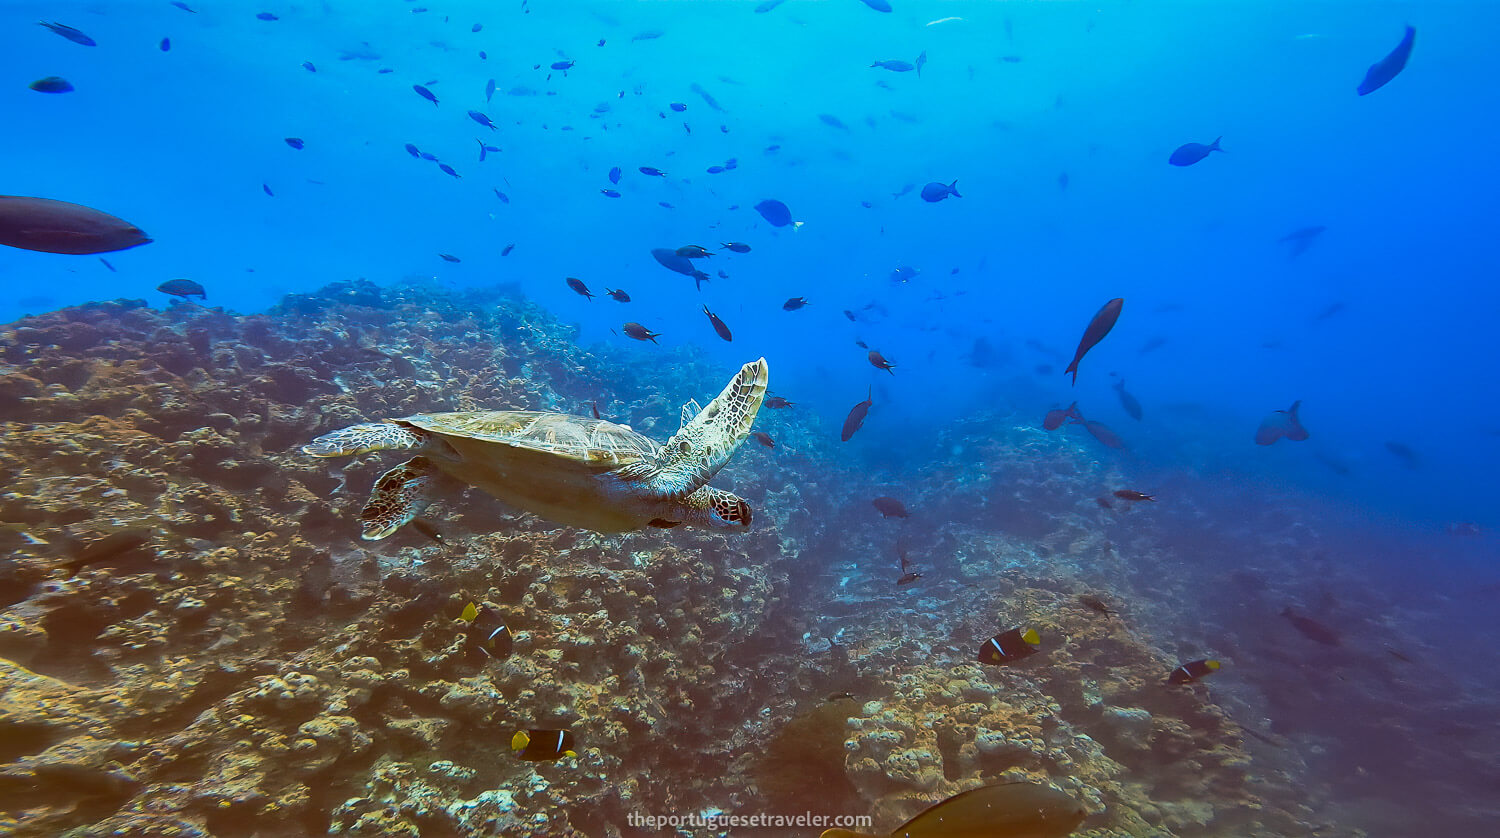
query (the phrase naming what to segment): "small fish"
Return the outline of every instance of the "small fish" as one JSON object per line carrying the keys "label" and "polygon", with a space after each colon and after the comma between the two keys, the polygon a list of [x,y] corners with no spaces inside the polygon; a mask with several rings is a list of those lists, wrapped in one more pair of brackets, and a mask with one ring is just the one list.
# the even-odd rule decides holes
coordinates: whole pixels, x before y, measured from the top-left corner
{"label": "small fish", "polygon": [[96,42],[86,34],[77,29],[60,23],[44,21],[38,21],[40,25],[73,42],[88,47],[98,46]]}
{"label": "small fish", "polygon": [[34,91],[55,94],[71,92],[75,89],[73,85],[65,79],[57,76],[49,76],[32,82],[28,87]]}
{"label": "small fish", "polygon": [[488,154],[500,152],[500,148],[486,145],[481,140],[475,139],[479,146],[479,162],[483,163]]}
{"label": "small fish", "polygon": [[415,158],[420,158],[421,152],[414,144],[408,143],[403,146],[409,155]]}
{"label": "small fish", "polygon": [[438,98],[426,87],[419,84],[413,84],[413,89],[419,96],[433,103],[436,108],[439,104]]}
{"label": "small fish", "polygon": [[893,198],[899,198],[909,193],[916,188],[914,184],[907,184],[898,192],[891,193]]}
{"label": "small fish", "polygon": [[976,658],[982,664],[1001,665],[1023,659],[1040,651],[1040,635],[1035,629],[1014,628],[996,635],[987,641],[980,649]]}
{"label": "small fish", "polygon": [[158,286],[157,290],[163,293],[184,298],[196,296],[206,301],[206,291],[202,285],[192,280],[179,278],[166,281]]}
{"label": "small fish", "polygon": [[1126,489],[1122,489],[1113,491],[1114,497],[1133,502],[1145,501],[1156,502],[1155,497],[1138,491]]}
{"label": "small fish", "polygon": [[309,61],[304,61],[300,66],[306,70],[310,72],[317,73],[317,68],[313,63]]}
{"label": "small fish", "polygon": [[1051,409],[1045,415],[1042,427],[1047,431],[1054,431],[1068,421],[1080,424],[1085,421],[1077,408],[1076,400],[1067,409]]}
{"label": "small fish", "polygon": [[1195,683],[1204,677],[1217,671],[1222,667],[1220,661],[1212,659],[1199,659],[1182,664],[1169,675],[1168,683],[1176,685]]}
{"label": "small fish", "polygon": [[516,245],[513,243],[505,245],[501,252],[502,257],[508,256],[514,249]]}
{"label": "small fish", "polygon": [[263,183],[262,187],[264,192],[269,196],[274,197],[274,194],[268,184]]}
{"label": "small fish", "polygon": [[1115,611],[1109,608],[1105,602],[1097,596],[1085,593],[1078,595],[1077,601],[1086,607],[1107,617],[1111,616],[1115,616]]}
{"label": "small fish", "polygon": [[891,12],[892,8],[886,0],[861,0],[866,6],[878,12],[887,13]]}
{"label": "small fish", "polygon": [[412,521],[412,525],[414,529],[431,540],[441,544],[445,543],[444,539],[440,531],[430,522],[423,519],[417,519]]}
{"label": "small fish", "polygon": [[710,174],[716,174],[721,173],[725,171],[725,167],[718,165],[707,167],[706,172]]}
{"label": "small fish", "polygon": [[555,62],[550,65],[550,69],[558,71],[565,71],[572,68],[577,62],[573,60]]}
{"label": "small fish", "polygon": [[1341,645],[1341,640],[1338,634],[1327,626],[1311,618],[1296,614],[1291,607],[1287,607],[1279,614],[1291,622],[1294,628],[1309,639],[1324,645],[1337,647]]}
{"label": "small fish", "polygon": [[511,655],[513,650],[513,634],[499,614],[486,606],[482,607],[474,602],[469,602],[458,619],[469,624],[466,634],[471,645],[487,656],[496,659],[503,659]]}
{"label": "small fish", "polygon": [[848,131],[848,127],[837,117],[830,114],[819,114],[818,117],[824,124],[839,130]]}
{"label": "small fish", "polygon": [[1411,54],[1414,42],[1415,28],[1408,25],[1400,42],[1388,55],[1368,68],[1366,75],[1357,88],[1357,95],[1363,96],[1373,92],[1393,80],[1404,68]]}
{"label": "small fish", "polygon": [[257,13],[256,18],[263,21],[276,21],[279,19],[275,14],[267,12]]}
{"label": "small fish", "polygon": [[621,198],[621,193],[612,189],[601,189],[600,193],[610,198]]}
{"label": "small fish", "polygon": [[294,137],[289,137],[284,139],[284,142],[293,149],[300,150],[304,148],[305,144],[303,139]]}
{"label": "small fish", "polygon": [[170,5],[187,12],[196,14],[197,12],[179,0],[171,0]]}
{"label": "small fish", "polygon": [[507,194],[497,188],[492,188],[495,195],[501,202],[508,205],[511,201]]}
{"label": "small fish", "polygon": [[779,396],[766,397],[762,406],[772,409],[785,409],[793,406],[796,404]]}
{"label": "small fish", "polygon": [[488,116],[480,112],[474,110],[470,110],[467,115],[477,123],[487,127],[493,131],[498,129]]}
{"label": "small fish", "polygon": [[893,369],[895,364],[889,361],[878,350],[870,350],[867,357],[872,366],[886,371],[894,375]]}
{"label": "small fish", "polygon": [[591,301],[594,295],[589,290],[584,282],[576,278],[568,277],[565,282],[573,291]]}
{"label": "small fish", "polygon": [[632,37],[632,42],[647,40],[653,40],[660,37],[665,33],[661,30],[646,30]]}
{"label": "small fish", "polygon": [[786,0],[765,0],[754,8],[753,12],[759,14],[767,13],[782,4]]}
{"label": "small fish", "polygon": [[1101,422],[1086,419],[1083,423],[1085,429],[1097,440],[1104,445],[1113,449],[1122,449],[1126,447],[1124,441],[1113,431]]}
{"label": "small fish", "polygon": [[1298,414],[1301,402],[1297,400],[1286,410],[1278,410],[1265,417],[1254,436],[1255,444],[1264,446],[1273,444],[1283,438],[1293,441],[1302,441],[1309,438],[1310,434],[1302,425]]}
{"label": "small fish", "polygon": [[732,342],[732,333],[725,323],[705,305],[703,309],[718,336],[727,342]]}
{"label": "small fish", "polygon": [[612,184],[618,184],[622,175],[622,171],[619,165],[611,168],[608,174],[608,178]]}
{"label": "small fish", "polygon": [[701,246],[695,245],[686,245],[676,249],[676,254],[688,259],[707,258],[712,257],[714,254]]}
{"label": "small fish", "polygon": [[783,310],[788,312],[798,310],[808,305],[808,301],[802,296],[789,298],[783,305]]}
{"label": "small fish", "polygon": [[631,299],[628,293],[620,289],[613,289],[613,290],[605,288],[607,295],[618,302],[627,303],[631,302]]}
{"label": "small fish", "polygon": [[774,449],[776,444],[768,433],[760,431],[752,431],[750,435],[758,442],[768,449]]}
{"label": "small fish", "polygon": [[1126,413],[1134,419],[1138,421],[1142,420],[1143,412],[1139,401],[1131,394],[1124,389],[1124,379],[1122,378],[1116,382],[1113,386]]}
{"label": "small fish", "polygon": [[865,400],[855,405],[846,417],[841,430],[841,441],[846,442],[861,428],[873,404],[872,389]]}
{"label": "small fish", "polygon": [[721,248],[737,253],[747,253],[751,251],[750,245],[738,242],[721,242]]}
{"label": "small fish", "polygon": [[485,86],[485,93],[486,103],[490,102],[497,88],[496,83],[494,79],[489,79]]}
{"label": "small fish", "polygon": [[648,166],[642,166],[638,168],[639,172],[645,175],[659,177],[666,177],[668,174],[656,168]]}
{"label": "small fish", "polygon": [[909,72],[915,69],[914,65],[906,61],[894,60],[874,61],[870,66],[872,69],[877,67],[896,72]]}
{"label": "small fish", "polygon": [[1172,165],[1182,167],[1189,166],[1199,162],[1208,156],[1211,152],[1224,150],[1220,147],[1221,136],[1210,145],[1205,145],[1198,143],[1187,143],[1174,150],[1167,161]]}
{"label": "small fish", "polygon": [[169,52],[171,48],[171,41],[169,37],[163,37],[159,43],[159,50],[163,52]]}
{"label": "small fish", "polygon": [[1145,355],[1168,344],[1168,339],[1158,336],[1146,341],[1138,351],[1138,355]]}
{"label": "small fish", "polygon": [[593,401],[595,402],[591,402],[591,407],[593,418],[597,420],[602,418],[601,414],[599,410],[597,401]]}
{"label": "small fish", "polygon": [[1109,497],[1102,496],[1095,499],[1095,502],[1097,506],[1103,509],[1113,509],[1113,504]]}
{"label": "small fish", "polygon": [[530,761],[549,761],[558,759],[564,756],[577,757],[573,736],[570,731],[553,729],[535,729],[527,731],[517,731],[511,739],[511,749],[517,753],[520,759]]}
{"label": "small fish", "polygon": [[955,197],[964,197],[956,190],[956,180],[949,184],[945,184],[938,182],[930,182],[923,186],[920,194],[923,200],[929,202],[939,202],[950,196]]}
{"label": "small fish", "polygon": [[718,277],[722,279],[729,279],[729,275],[727,273],[724,269],[719,269],[717,272]]}
{"label": "small fish", "polygon": [[881,496],[872,500],[872,504],[884,518],[899,518],[904,519],[910,517],[908,511],[900,500],[889,496]]}
{"label": "small fish", "polygon": [[104,265],[106,268],[112,272],[117,272],[116,268],[106,259],[100,256],[99,259],[100,263]]}
{"label": "small fish", "polygon": [[649,340],[654,343],[657,343],[656,338],[661,334],[652,332],[642,325],[636,322],[628,322],[623,325],[622,329],[626,335],[637,340],[644,341]]}
{"label": "small fish", "polygon": [[684,112],[688,108],[684,103],[674,102],[669,105],[670,109],[676,112]]}
{"label": "small fish", "polygon": [[455,178],[462,178],[450,165],[443,163],[439,163],[438,168],[445,173]]}
{"label": "small fish", "polygon": [[1064,374],[1073,374],[1072,383],[1076,385],[1078,365],[1085,354],[1102,340],[1115,326],[1123,307],[1123,298],[1116,298],[1109,301],[1094,315],[1081,338],[1073,359]]}
{"label": "small fish", "polygon": [[923,68],[928,61],[926,52],[925,50],[919,54],[914,63],[915,68],[919,78]]}
{"label": "small fish", "polygon": [[461,259],[459,257],[446,253],[442,253],[438,255],[444,260],[451,263],[460,263]]}
{"label": "small fish", "polygon": [[913,583],[923,578],[923,574],[915,572],[908,572],[901,575],[896,582],[896,586],[905,586]]}
{"label": "small fish", "polygon": [[483,23],[476,23],[471,26],[471,33],[477,33],[483,30]]}
{"label": "small fish", "polygon": [[1406,468],[1416,470],[1419,466],[1419,458],[1413,449],[1403,443],[1395,441],[1387,441],[1384,446],[1387,451],[1398,458]]}
{"label": "small fish", "polygon": [[788,207],[782,201],[771,199],[766,199],[754,205],[754,209],[769,223],[777,227],[783,227],[793,224],[792,216]]}

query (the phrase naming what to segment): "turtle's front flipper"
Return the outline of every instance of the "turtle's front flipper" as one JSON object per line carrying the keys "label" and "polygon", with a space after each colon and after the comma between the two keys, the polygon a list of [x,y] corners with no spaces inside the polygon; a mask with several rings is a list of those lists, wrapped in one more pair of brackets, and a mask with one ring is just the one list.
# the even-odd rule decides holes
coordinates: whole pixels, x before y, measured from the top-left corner
{"label": "turtle's front flipper", "polygon": [[380,450],[422,450],[432,437],[425,432],[408,426],[391,423],[365,423],[347,427],[321,436],[301,448],[305,453],[322,458],[355,455]]}
{"label": "turtle's front flipper", "polygon": [[768,368],[765,358],[745,365],[716,398],[680,429],[664,446],[656,459],[632,465],[641,472],[621,475],[642,480],[648,492],[663,498],[683,498],[705,485],[727,462],[749,433],[765,395],[768,379]]}
{"label": "turtle's front flipper", "polygon": [[384,473],[374,484],[371,495],[359,516],[363,524],[362,539],[371,541],[385,538],[420,515],[430,500],[428,491],[436,476],[430,462],[425,457],[416,457]]}

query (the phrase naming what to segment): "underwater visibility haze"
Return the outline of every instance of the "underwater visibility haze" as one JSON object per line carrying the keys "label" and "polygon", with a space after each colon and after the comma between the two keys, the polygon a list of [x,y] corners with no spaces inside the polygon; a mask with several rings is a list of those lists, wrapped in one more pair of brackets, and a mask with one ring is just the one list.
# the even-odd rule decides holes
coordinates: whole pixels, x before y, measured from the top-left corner
{"label": "underwater visibility haze", "polygon": [[1495,383],[1497,116],[1489,45],[1500,11],[1484,2],[1303,3],[397,0],[10,2],[3,4],[0,242],[0,834],[34,836],[566,836],[729,835],[1384,836],[1489,834],[1500,815],[1499,518],[1500,400]]}

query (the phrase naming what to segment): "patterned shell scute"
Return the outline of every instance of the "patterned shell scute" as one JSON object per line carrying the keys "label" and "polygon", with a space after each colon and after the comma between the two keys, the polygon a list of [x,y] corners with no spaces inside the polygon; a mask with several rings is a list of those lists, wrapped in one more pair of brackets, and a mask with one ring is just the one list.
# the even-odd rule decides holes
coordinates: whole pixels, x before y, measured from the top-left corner
{"label": "patterned shell scute", "polygon": [[420,414],[396,420],[434,433],[518,447],[545,453],[592,466],[619,466],[655,456],[659,447],[655,442],[625,427],[606,421],[555,413],[535,411],[468,411],[462,412]]}

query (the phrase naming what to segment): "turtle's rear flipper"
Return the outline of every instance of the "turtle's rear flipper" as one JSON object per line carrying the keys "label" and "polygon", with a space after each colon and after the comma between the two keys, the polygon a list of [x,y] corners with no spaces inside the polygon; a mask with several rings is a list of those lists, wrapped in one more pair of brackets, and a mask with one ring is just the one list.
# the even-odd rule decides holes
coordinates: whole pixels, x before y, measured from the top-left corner
{"label": "turtle's rear flipper", "polygon": [[716,398],[689,421],[664,445],[658,458],[653,461],[643,461],[633,466],[642,470],[640,474],[626,474],[642,479],[650,492],[661,497],[682,498],[702,487],[723,467],[748,435],[764,398],[768,380],[768,369],[765,358],[744,365]]}
{"label": "turtle's rear flipper", "polygon": [[433,467],[425,457],[416,457],[384,473],[375,483],[370,497],[360,514],[363,528],[361,538],[365,540],[378,540],[388,537],[401,527],[419,516],[430,500],[428,491],[436,477]]}
{"label": "turtle's rear flipper", "polygon": [[427,433],[404,425],[383,422],[358,424],[325,434],[301,448],[305,453],[318,457],[333,457],[355,455],[380,450],[419,450],[427,445],[431,437]]}

